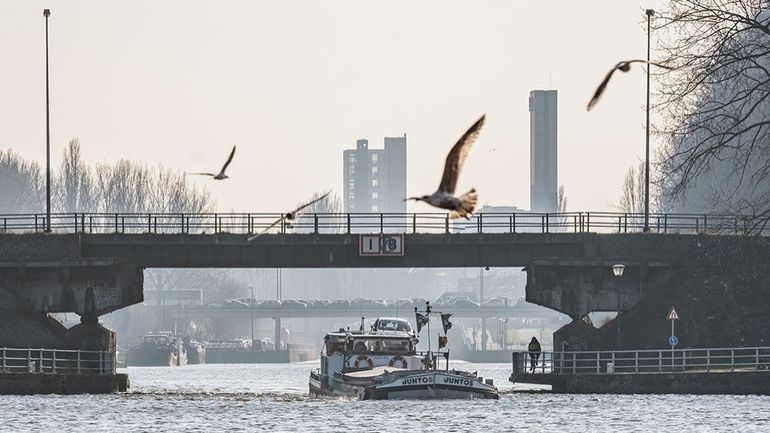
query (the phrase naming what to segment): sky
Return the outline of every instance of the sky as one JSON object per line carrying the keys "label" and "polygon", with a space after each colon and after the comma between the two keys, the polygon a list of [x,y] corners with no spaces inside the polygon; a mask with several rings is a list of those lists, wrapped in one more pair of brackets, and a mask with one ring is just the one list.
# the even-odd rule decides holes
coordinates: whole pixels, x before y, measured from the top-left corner
{"label": "sky", "polygon": [[[584,106],[608,69],[619,60],[646,56],[645,8],[664,8],[664,0],[527,1],[335,1],[81,1],[53,2],[0,0],[0,147],[45,164],[45,23],[41,10],[50,8],[49,28],[50,58],[51,142],[53,163],[57,166],[68,140],[78,137],[85,158],[92,163],[126,158],[189,172],[219,170],[233,144],[238,147],[227,181],[193,180],[210,191],[221,211],[279,212],[310,197],[316,190],[342,190],[342,152],[367,137],[371,147],[382,147],[383,136],[408,136],[407,194],[427,195],[437,188],[446,153],[466,128],[485,112],[488,119],[459,179],[458,193],[475,186],[483,204],[529,207],[529,90],[556,88],[559,92],[558,161],[560,183],[564,184],[570,212],[614,210],[627,169],[644,158],[645,75],[641,67],[614,78],[601,103],[588,114]],[[432,211],[423,203],[410,203],[408,211]]]}

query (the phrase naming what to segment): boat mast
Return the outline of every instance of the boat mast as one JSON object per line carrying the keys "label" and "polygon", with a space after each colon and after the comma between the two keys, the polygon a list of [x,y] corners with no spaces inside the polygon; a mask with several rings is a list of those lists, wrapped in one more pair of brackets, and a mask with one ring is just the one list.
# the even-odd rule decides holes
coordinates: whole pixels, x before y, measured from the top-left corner
{"label": "boat mast", "polygon": [[430,321],[431,307],[429,303],[430,302],[426,302],[427,327],[428,335],[428,357],[431,364],[433,363],[433,359],[431,347],[431,336]]}

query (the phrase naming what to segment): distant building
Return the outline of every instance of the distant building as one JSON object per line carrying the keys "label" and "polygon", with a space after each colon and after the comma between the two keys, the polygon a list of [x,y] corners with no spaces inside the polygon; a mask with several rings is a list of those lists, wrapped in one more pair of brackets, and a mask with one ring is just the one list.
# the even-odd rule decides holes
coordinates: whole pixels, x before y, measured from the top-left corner
{"label": "distant building", "polygon": [[557,90],[532,90],[529,97],[530,127],[530,211],[535,212],[557,212],[558,206],[557,145]]}
{"label": "distant building", "polygon": [[406,204],[403,200],[406,196],[406,133],[401,137],[384,137],[384,149],[370,149],[368,139],[357,139],[356,149],[345,150],[343,154],[344,159],[343,166],[344,195],[343,199],[344,211],[351,213],[366,213],[370,212],[391,213],[406,213]]}

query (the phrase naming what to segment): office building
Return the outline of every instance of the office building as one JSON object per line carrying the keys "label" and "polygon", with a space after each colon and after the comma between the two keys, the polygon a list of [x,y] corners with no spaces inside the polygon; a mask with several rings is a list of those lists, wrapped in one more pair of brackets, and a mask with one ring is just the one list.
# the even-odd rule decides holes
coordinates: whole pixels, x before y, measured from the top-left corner
{"label": "office building", "polygon": [[558,183],[557,160],[557,90],[532,90],[529,97],[530,127],[530,211],[535,212],[551,213],[558,211]]}
{"label": "office building", "polygon": [[385,137],[383,149],[370,149],[368,139],[358,139],[355,148],[343,151],[344,164],[343,187],[344,194],[343,201],[345,212],[354,213],[367,213],[371,212],[390,213],[406,213],[406,204],[403,200],[406,196],[406,133],[401,137]]}

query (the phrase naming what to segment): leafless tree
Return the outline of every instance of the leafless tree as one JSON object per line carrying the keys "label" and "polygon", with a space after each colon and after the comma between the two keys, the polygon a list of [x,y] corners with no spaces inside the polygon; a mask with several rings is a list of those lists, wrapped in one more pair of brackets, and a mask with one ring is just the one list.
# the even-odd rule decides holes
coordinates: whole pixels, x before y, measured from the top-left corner
{"label": "leafless tree", "polygon": [[671,0],[669,8],[654,20],[654,26],[658,39],[658,50],[664,57],[658,60],[677,69],[658,75],[659,89],[657,109],[665,120],[656,128],[669,144],[663,155],[659,183],[669,202],[689,211],[748,210],[770,216],[770,188],[767,183],[770,172],[770,9],[768,0]]}
{"label": "leafless tree", "polygon": [[621,212],[639,214],[644,212],[644,196],[645,190],[644,161],[637,166],[633,166],[629,167],[624,180],[623,187],[618,208]]}
{"label": "leafless tree", "polygon": [[4,151],[0,150],[0,213],[31,213],[44,211],[45,205],[44,179],[37,163],[27,161],[11,150]]}
{"label": "leafless tree", "polygon": [[82,157],[80,143],[77,138],[73,138],[64,151],[63,158],[56,181],[56,209],[63,212],[90,212],[92,207],[94,190],[92,171],[83,160]]}
{"label": "leafless tree", "polygon": [[560,184],[558,191],[558,212],[561,213],[566,213],[567,211],[567,198],[563,184]]}
{"label": "leafless tree", "polygon": [[[343,230],[342,202],[339,196],[335,193],[330,193],[327,197],[311,205],[303,210],[303,216],[301,216],[300,227],[304,228],[304,231],[312,231],[307,228],[314,226],[314,214],[318,214],[319,233],[341,233]],[[327,191],[319,191],[314,193],[309,201],[313,201],[324,195]],[[303,203],[298,203],[298,207]]]}

